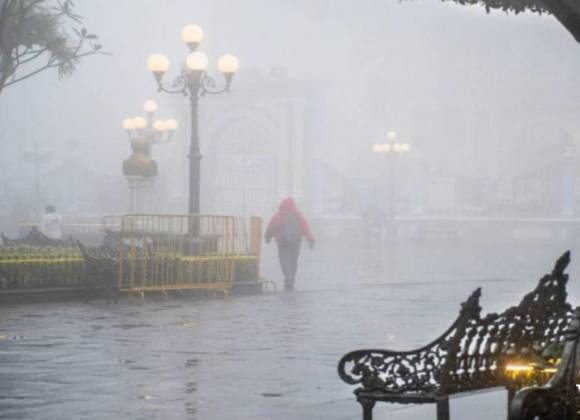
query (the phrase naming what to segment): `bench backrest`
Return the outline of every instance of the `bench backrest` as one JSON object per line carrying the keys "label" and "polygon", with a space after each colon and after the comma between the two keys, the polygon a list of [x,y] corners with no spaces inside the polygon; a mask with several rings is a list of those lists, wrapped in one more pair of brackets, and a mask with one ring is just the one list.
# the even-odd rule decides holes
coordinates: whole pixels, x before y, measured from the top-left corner
{"label": "bench backrest", "polygon": [[483,318],[479,316],[480,311],[474,310],[465,311],[465,316],[458,321],[455,333],[450,339],[447,356],[440,373],[440,393],[450,393],[501,385],[505,383],[504,369],[506,361],[517,359],[529,359],[532,353],[541,354],[542,350],[550,343],[563,341],[565,331],[573,312],[571,307],[566,301],[566,286],[569,276],[563,272],[569,263],[570,255],[567,251],[556,263],[552,273],[545,275],[534,290],[526,295],[518,305],[510,308],[500,314],[491,313]]}

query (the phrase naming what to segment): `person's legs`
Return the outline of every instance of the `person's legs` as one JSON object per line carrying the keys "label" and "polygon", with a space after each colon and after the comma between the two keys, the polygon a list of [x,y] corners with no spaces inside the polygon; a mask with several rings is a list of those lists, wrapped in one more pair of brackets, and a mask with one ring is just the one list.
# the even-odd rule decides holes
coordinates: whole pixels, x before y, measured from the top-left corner
{"label": "person's legs", "polygon": [[291,271],[289,253],[289,248],[288,243],[282,242],[278,242],[278,253],[280,266],[284,277],[285,287],[288,283],[289,279],[291,275]]}
{"label": "person's legs", "polygon": [[298,260],[300,252],[301,245],[301,241],[291,242],[290,258],[291,262],[291,276],[293,280],[296,276],[298,263]]}
{"label": "person's legs", "polygon": [[300,250],[301,245],[301,241],[293,241],[288,244],[288,261],[289,269],[286,288],[289,290],[293,290],[297,271],[298,261]]}
{"label": "person's legs", "polygon": [[284,276],[285,288],[287,290],[293,290],[297,268],[297,263],[300,249],[301,241],[294,241],[290,242],[279,242],[278,245],[280,265]]}

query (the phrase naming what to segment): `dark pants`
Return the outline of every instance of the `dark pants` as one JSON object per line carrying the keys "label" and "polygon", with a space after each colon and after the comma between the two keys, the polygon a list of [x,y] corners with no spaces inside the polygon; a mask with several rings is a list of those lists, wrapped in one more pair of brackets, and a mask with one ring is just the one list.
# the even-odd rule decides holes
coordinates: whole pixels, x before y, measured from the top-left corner
{"label": "dark pants", "polygon": [[297,241],[282,241],[278,242],[278,252],[281,269],[284,276],[285,289],[293,289],[297,270],[297,266],[301,243],[301,240]]}

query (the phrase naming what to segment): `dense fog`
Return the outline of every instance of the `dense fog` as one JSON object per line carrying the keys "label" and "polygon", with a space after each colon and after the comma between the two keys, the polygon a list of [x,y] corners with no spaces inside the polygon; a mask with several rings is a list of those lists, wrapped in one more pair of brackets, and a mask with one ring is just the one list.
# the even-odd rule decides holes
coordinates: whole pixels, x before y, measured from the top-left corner
{"label": "dense fog", "polygon": [[[199,24],[206,35],[198,49],[209,56],[208,72],[219,90],[225,83],[215,64],[222,54],[234,54],[241,64],[228,93],[199,98],[199,134],[201,153],[201,215],[232,215],[244,220],[235,240],[250,238],[248,219],[255,215],[264,221],[252,251],[228,249],[219,257],[251,259],[260,289],[263,278],[283,288],[276,246],[261,241],[266,225],[284,198],[293,197],[312,230],[305,237],[313,249],[302,247],[295,292],[189,303],[146,300],[118,305],[84,304],[21,307],[0,312],[0,347],[10,349],[0,361],[0,392],[8,417],[90,418],[100,411],[112,418],[207,418],[352,419],[359,410],[349,388],[336,377],[336,362],[342,354],[357,347],[413,348],[426,343],[449,326],[464,300],[481,285],[485,311],[499,311],[517,303],[566,249],[572,250],[571,280],[580,274],[577,257],[580,215],[580,45],[554,16],[528,13],[513,14],[439,0],[144,0],[100,1],[76,0],[75,10],[106,53],[81,58],[73,75],[59,80],[56,71],[46,71],[0,91],[0,231],[12,239],[26,234],[51,204],[62,217],[63,236],[71,235],[100,251],[103,218],[131,213],[188,214],[191,104],[185,95],[160,92],[146,62],[152,53],[166,54],[171,64],[162,81],[170,89],[190,53],[180,38],[184,25]],[[156,117],[178,121],[169,142],[151,146],[159,174],[140,191],[122,169],[133,154],[123,121],[144,114],[144,101],[157,101]],[[156,241],[164,234],[169,241],[189,240],[187,251],[174,247],[184,266],[207,257],[200,249],[203,241],[215,245],[230,232],[200,233],[200,223],[187,222],[181,231],[137,232],[129,242],[119,233],[117,264],[172,255]],[[26,273],[20,285],[0,275],[0,289],[33,287],[37,279]],[[20,248],[4,247],[4,266],[11,270]],[[77,266],[87,274],[87,257],[74,242]],[[22,390],[52,402],[49,407],[17,394]],[[399,410],[396,419],[426,418],[419,412]],[[569,300],[577,303],[580,287],[570,280]],[[464,412],[495,419],[467,404]],[[118,271],[119,290],[127,272]]]}
{"label": "dense fog", "polygon": [[[86,222],[129,211],[129,190],[120,165],[130,154],[129,143],[121,125],[124,118],[143,114],[142,103],[150,98],[159,102],[159,117],[176,119],[179,124],[170,144],[156,145],[152,153],[160,170],[148,212],[183,213],[187,211],[189,104],[182,96],[159,93],[145,62],[151,53],[165,53],[171,61],[166,83],[175,76],[188,51],[179,36],[182,26],[195,22],[206,31],[201,48],[210,58],[209,72],[220,86],[224,81],[215,68],[216,58],[225,53],[235,54],[242,64],[228,94],[200,99],[200,137],[202,152],[202,213],[269,216],[283,196],[295,196],[306,214],[341,231],[353,217],[363,222],[366,213],[383,211],[385,166],[393,164],[397,215],[413,217],[569,217],[577,214],[577,165],[565,163],[575,159],[579,136],[577,94],[580,89],[578,44],[554,17],[525,13],[516,15],[440,2],[350,1],[127,1],[104,5],[99,2],[78,2],[77,9],[89,31],[98,34],[104,50],[112,55],[85,57],[72,77],[57,82],[56,72],[48,71],[6,89],[0,98],[1,151],[0,156],[0,223],[2,230],[15,235],[17,223],[36,221],[47,203],[53,203],[68,221]],[[410,144],[410,153],[392,158],[373,152],[372,145],[384,142],[389,131],[396,131],[398,141]]]}

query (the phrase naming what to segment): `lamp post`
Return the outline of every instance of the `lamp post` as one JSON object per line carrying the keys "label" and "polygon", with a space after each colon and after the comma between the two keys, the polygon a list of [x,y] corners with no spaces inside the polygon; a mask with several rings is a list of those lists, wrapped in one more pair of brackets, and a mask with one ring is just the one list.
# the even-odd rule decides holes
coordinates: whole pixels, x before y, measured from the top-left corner
{"label": "lamp post", "polygon": [[[178,124],[175,119],[161,120],[154,120],[154,114],[158,107],[156,102],[148,99],[144,104],[144,109],[147,115],[146,119],[140,116],[124,119],[122,124],[130,141],[132,152],[131,157],[123,162],[123,172],[129,182],[130,196],[130,212],[143,212],[143,202],[148,202],[147,208],[153,203],[151,193],[157,172],[157,164],[152,158],[152,145],[169,142]],[[145,200],[146,195],[149,199]]]}
{"label": "lamp post", "polygon": [[[388,275],[391,279],[395,278],[397,274],[398,235],[395,223],[396,209],[395,177],[396,173],[394,165],[397,157],[404,155],[410,151],[410,145],[406,143],[397,142],[398,136],[395,131],[389,131],[386,136],[386,142],[374,144],[372,148],[375,153],[386,158],[387,194],[387,206],[386,229],[381,229],[384,236],[380,240],[381,254],[383,260],[387,263]],[[385,235],[387,240],[387,251],[385,256]],[[385,175],[383,172],[383,180]],[[383,221],[382,226],[385,226]]]}
{"label": "lamp post", "polygon": [[41,209],[40,198],[41,198],[40,191],[41,181],[40,168],[42,164],[48,163],[52,156],[52,152],[48,150],[39,149],[38,141],[34,141],[33,148],[27,150],[23,153],[23,157],[27,163],[30,163],[34,165],[34,189],[35,193],[34,206],[35,208],[34,213],[35,221],[39,222]]}
{"label": "lamp post", "polygon": [[388,160],[387,165],[387,201],[388,199],[387,209],[388,232],[390,239],[394,239],[395,232],[394,225],[394,220],[396,215],[395,190],[395,182],[394,178],[395,174],[394,162],[393,159],[398,155],[403,155],[409,152],[411,148],[409,144],[397,142],[398,136],[395,131],[390,131],[386,134],[387,141],[383,143],[378,143],[373,145],[373,150],[376,154],[385,156]]}
{"label": "lamp post", "polygon": [[216,88],[216,82],[206,72],[209,61],[207,56],[196,49],[203,39],[203,31],[198,25],[189,25],[182,29],[182,39],[190,49],[190,54],[186,57],[185,64],[181,72],[168,87],[163,83],[163,77],[169,67],[169,61],[167,57],[161,54],[152,54],[148,60],[148,68],[153,74],[158,86],[158,91],[175,94],[181,94],[189,98],[191,117],[191,133],[189,159],[189,214],[200,214],[201,156],[199,142],[198,111],[199,98],[211,94],[218,94],[229,91],[230,85],[233,77],[239,68],[239,63],[237,58],[231,55],[222,55],[217,62],[218,70],[222,73],[225,79],[225,84],[223,88]]}

